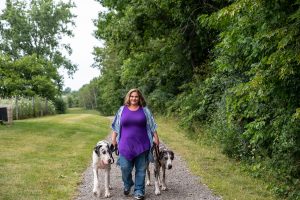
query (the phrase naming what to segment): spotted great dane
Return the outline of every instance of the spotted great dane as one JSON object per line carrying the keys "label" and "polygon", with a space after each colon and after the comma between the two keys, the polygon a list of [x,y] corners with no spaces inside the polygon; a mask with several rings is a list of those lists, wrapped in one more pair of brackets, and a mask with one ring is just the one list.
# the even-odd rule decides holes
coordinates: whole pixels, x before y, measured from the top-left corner
{"label": "spotted great dane", "polygon": [[107,198],[111,196],[110,192],[108,191],[111,189],[110,182],[110,174],[111,166],[114,162],[114,157],[113,159],[112,153],[114,150],[114,148],[112,144],[105,140],[103,140],[98,142],[94,148],[92,155],[92,166],[93,170],[94,180],[93,194],[98,197],[100,197],[101,193],[100,186],[100,182],[104,182],[100,180],[100,171],[104,172],[104,180],[105,192],[104,196]]}
{"label": "spotted great dane", "polygon": [[[154,142],[153,148],[151,149],[154,159],[153,167],[154,167],[155,187],[155,192],[156,196],[161,194],[160,188],[160,184],[162,190],[167,190],[166,179],[166,169],[172,169],[172,162],[174,159],[174,155],[173,151],[169,150],[162,144],[159,145],[159,148]],[[149,166],[148,164],[147,171],[147,180],[146,185],[150,186],[150,173]],[[160,178],[160,169],[162,169],[163,176],[161,182]]]}

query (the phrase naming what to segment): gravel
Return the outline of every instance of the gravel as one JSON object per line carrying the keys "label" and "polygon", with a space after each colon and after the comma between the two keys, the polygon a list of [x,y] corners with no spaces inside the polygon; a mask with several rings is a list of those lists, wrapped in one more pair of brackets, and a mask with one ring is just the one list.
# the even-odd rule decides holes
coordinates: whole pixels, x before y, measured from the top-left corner
{"label": "gravel", "polygon": [[[186,165],[185,161],[179,155],[174,152],[175,156],[173,163],[173,168],[166,171],[166,183],[169,190],[161,191],[161,195],[156,196],[154,193],[153,169],[151,168],[151,186],[146,186],[145,199],[150,200],[163,200],[167,199],[178,200],[221,200],[222,198],[213,194],[213,192],[205,185],[200,183],[200,178],[191,174]],[[106,199],[104,196],[104,183],[102,183],[101,188],[101,196],[98,198],[93,196],[92,190],[93,188],[93,177],[92,168],[90,164],[83,174],[82,182],[78,189],[77,195],[73,200],[87,200]],[[112,196],[108,199],[119,200],[125,200],[134,199],[131,190],[131,194],[127,196],[124,196],[123,191],[123,185],[121,175],[121,171],[119,167],[115,164],[116,162],[112,165],[111,174],[111,183],[112,189],[110,192]],[[114,154],[115,162],[117,159]],[[102,172],[101,177],[104,177]],[[134,175],[134,169],[133,172]]]}

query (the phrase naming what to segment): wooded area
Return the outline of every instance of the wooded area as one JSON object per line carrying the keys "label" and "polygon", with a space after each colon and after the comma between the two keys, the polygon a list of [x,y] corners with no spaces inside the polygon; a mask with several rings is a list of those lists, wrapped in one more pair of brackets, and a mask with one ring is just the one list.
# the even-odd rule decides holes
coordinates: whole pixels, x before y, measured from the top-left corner
{"label": "wooded area", "polygon": [[[143,91],[152,110],[158,113],[174,116],[181,120],[183,126],[192,130],[197,127],[205,127],[213,139],[219,142],[228,156],[248,163],[253,175],[266,177],[272,184],[272,190],[283,197],[292,199],[299,198],[300,156],[300,71],[299,67],[300,61],[300,17],[299,0],[288,1],[280,0],[265,1],[261,0],[213,1],[175,0],[160,1],[152,0],[127,1],[107,0],[98,0],[102,5],[108,8],[107,12],[100,13],[97,23],[96,37],[105,41],[105,47],[95,48],[95,64],[101,71],[101,75],[84,88],[94,88],[97,84],[97,107],[103,114],[110,115],[115,113],[128,89],[138,87]],[[197,137],[196,133],[191,131],[191,137]]]}
{"label": "wooded area", "polygon": [[[124,95],[130,88],[139,87],[145,95],[149,106],[153,112],[178,118],[182,126],[190,130],[190,137],[199,139],[196,130],[200,127],[222,146],[224,152],[230,157],[248,164],[250,171],[254,176],[267,178],[271,185],[270,189],[283,198],[296,199],[300,197],[300,67],[300,0],[215,0],[211,1],[181,0],[96,0],[106,8],[95,21],[96,26],[95,37],[105,42],[104,47],[95,47],[94,52],[95,61],[94,66],[100,69],[101,75],[80,89],[76,95],[76,101],[87,108],[98,109],[103,115],[113,115],[123,102]],[[58,71],[59,66],[65,68],[71,74],[76,70],[76,66],[62,54],[62,50],[72,53],[68,44],[60,44],[63,35],[72,36],[73,15],[69,10],[74,6],[71,2],[66,3],[49,0],[32,0],[27,2],[19,0],[6,0],[6,8],[0,16],[0,97],[10,97],[14,96],[31,97],[37,95],[51,100],[59,97],[62,91],[62,78]],[[69,104],[75,101],[69,98]]]}
{"label": "wooded area", "polygon": [[72,64],[63,53],[65,51],[70,54],[72,51],[69,45],[60,43],[63,36],[72,36],[73,15],[69,10],[74,6],[71,2],[67,3],[60,2],[39,0],[24,1],[20,0],[6,0],[6,6],[0,16],[0,85],[0,96],[5,98],[14,96],[27,97],[32,97],[36,95],[54,100],[61,91],[63,86],[62,77],[58,72],[59,67],[65,68],[71,75],[76,69],[76,65]]}

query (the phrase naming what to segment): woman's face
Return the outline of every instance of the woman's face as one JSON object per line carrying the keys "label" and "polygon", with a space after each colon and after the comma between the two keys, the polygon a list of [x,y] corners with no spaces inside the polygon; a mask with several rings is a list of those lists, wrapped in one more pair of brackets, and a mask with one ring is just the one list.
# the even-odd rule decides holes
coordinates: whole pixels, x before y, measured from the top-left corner
{"label": "woman's face", "polygon": [[130,95],[129,99],[130,103],[130,105],[139,105],[139,96],[137,92],[132,92]]}

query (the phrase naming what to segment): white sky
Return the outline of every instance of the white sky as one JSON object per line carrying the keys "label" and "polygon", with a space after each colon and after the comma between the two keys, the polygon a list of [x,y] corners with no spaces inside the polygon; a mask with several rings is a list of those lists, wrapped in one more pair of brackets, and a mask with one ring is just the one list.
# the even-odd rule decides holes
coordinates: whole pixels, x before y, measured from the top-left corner
{"label": "white sky", "polygon": [[99,76],[100,73],[99,70],[91,67],[93,63],[93,56],[92,54],[94,46],[101,46],[101,43],[93,36],[93,32],[96,28],[91,20],[97,19],[99,10],[104,10],[99,3],[94,0],[73,0],[74,3],[75,1],[76,7],[73,12],[77,17],[75,20],[76,26],[73,32],[75,37],[67,40],[71,45],[73,52],[70,58],[73,63],[78,65],[78,71],[73,75],[73,79],[68,78],[68,74],[64,73],[64,79],[65,87],[69,87],[73,90],[77,90],[81,88],[84,84],[88,84],[93,78]]}
{"label": "white sky", "polygon": [[[75,20],[76,26],[73,31],[74,37],[69,39],[69,38],[64,39],[63,43],[70,43],[71,47],[73,51],[72,55],[68,57],[73,63],[78,65],[78,69],[72,78],[68,78],[67,72],[60,70],[60,74],[64,74],[64,81],[65,85],[64,88],[69,87],[73,90],[77,90],[81,88],[84,84],[88,84],[93,78],[99,76],[100,73],[99,70],[91,67],[93,63],[93,57],[92,52],[94,46],[102,46],[101,42],[96,39],[93,35],[93,31],[97,30],[92,21],[93,19],[97,19],[99,11],[104,10],[100,3],[93,0],[73,0],[77,6],[71,11],[77,16]],[[0,11],[5,7],[5,0],[0,0]]]}

